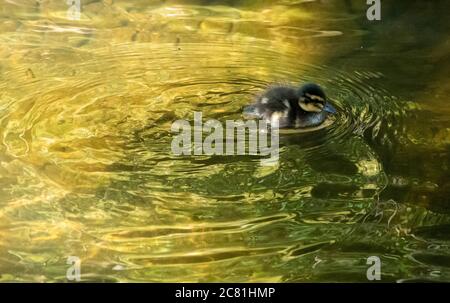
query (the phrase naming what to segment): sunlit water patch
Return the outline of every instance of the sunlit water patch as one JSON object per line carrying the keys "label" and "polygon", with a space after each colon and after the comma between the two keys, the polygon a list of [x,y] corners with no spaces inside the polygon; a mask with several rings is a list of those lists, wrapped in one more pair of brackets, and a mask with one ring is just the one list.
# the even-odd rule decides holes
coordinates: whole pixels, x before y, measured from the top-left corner
{"label": "sunlit water patch", "polygon": [[[345,54],[358,44],[363,34],[350,14],[344,13],[317,19],[302,2],[268,7],[247,6],[242,9],[222,6],[166,5],[149,6],[139,1],[135,4],[109,1],[91,1],[85,4],[79,21],[67,21],[64,5],[49,4],[37,6],[30,1],[11,2],[0,16],[5,21],[1,35],[0,116],[0,269],[2,280],[65,281],[67,256],[80,256],[84,281],[359,281],[365,279],[365,259],[373,253],[383,255],[391,266],[385,277],[392,280],[421,275],[420,266],[448,266],[432,258],[446,251],[447,237],[431,240],[435,250],[430,256],[424,243],[431,237],[423,222],[437,225],[446,230],[447,216],[430,214],[426,208],[411,208],[381,196],[391,182],[376,142],[383,142],[386,152],[395,151],[395,145],[413,140],[403,126],[415,104],[402,99],[383,85],[387,80],[383,73],[372,69],[340,70],[325,62],[332,47],[336,56]],[[284,133],[280,139],[280,158],[277,166],[262,166],[258,156],[176,156],[171,153],[171,124],[178,119],[193,120],[193,111],[202,111],[204,119],[242,119],[242,108],[273,82],[296,85],[311,80],[322,85],[339,111],[333,122],[321,129],[305,133]]]}

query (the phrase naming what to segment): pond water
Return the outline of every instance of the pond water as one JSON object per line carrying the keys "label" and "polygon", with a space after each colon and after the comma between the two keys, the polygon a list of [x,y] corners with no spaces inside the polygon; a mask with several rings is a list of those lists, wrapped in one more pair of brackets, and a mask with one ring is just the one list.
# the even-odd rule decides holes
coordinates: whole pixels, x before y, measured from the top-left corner
{"label": "pond water", "polygon": [[[367,257],[377,256],[381,259],[382,281],[450,281],[450,161],[449,42],[448,1],[383,1],[381,21],[367,21],[365,1],[248,1],[151,1],[81,0],[80,20],[70,20],[66,1],[5,0],[0,5],[0,281],[66,281],[68,256],[80,257],[82,281],[239,282],[366,281]],[[193,111],[201,111],[204,119],[241,119],[242,108],[273,82],[297,85],[310,80],[323,86],[339,112],[333,124],[315,132],[282,134],[280,138],[280,158],[277,166],[263,166],[256,156],[174,156],[171,151],[171,123],[178,119],[193,120]]]}

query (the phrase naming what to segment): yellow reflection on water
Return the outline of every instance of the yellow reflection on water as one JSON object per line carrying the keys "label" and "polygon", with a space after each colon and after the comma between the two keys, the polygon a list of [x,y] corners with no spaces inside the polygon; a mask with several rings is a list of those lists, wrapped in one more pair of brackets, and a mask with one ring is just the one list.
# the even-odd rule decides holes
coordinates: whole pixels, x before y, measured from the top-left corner
{"label": "yellow reflection on water", "polygon": [[[371,86],[370,81],[382,77],[368,65],[368,72],[339,72],[323,64],[352,55],[362,42],[364,32],[352,14],[341,10],[345,5],[336,2],[328,12],[320,1],[284,1],[256,4],[243,1],[242,7],[192,5],[171,1],[165,3],[142,1],[83,1],[80,20],[68,20],[65,1],[22,1],[5,1],[0,11],[0,267],[1,281],[65,281],[67,256],[80,256],[84,281],[276,281],[313,279],[315,258],[322,245],[334,244],[336,239],[346,236],[374,202],[374,198],[387,184],[379,159],[361,137],[367,125],[380,125],[384,113],[396,110],[394,101],[381,110],[379,100],[391,100],[388,94]],[[180,158],[170,154],[171,123],[178,119],[192,119],[192,111],[201,110],[205,119],[241,119],[241,108],[269,84],[276,82],[296,85],[306,81],[314,81],[324,85],[343,112],[333,121],[329,121],[317,136],[297,143],[295,134],[289,134],[279,166],[268,168],[259,167],[259,159],[214,157]],[[448,129],[442,129],[435,137],[435,146],[448,143]]]}

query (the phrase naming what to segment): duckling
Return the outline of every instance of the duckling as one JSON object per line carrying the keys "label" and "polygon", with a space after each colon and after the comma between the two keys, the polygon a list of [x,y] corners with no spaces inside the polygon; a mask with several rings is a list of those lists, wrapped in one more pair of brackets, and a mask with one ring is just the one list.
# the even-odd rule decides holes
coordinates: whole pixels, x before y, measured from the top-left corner
{"label": "duckling", "polygon": [[255,103],[244,108],[244,115],[248,117],[263,119],[272,124],[277,120],[280,128],[305,128],[318,126],[324,122],[329,114],[336,114],[336,110],[327,100],[325,93],[319,85],[312,83],[306,83],[298,89],[287,86],[275,86],[270,88],[257,98]]}

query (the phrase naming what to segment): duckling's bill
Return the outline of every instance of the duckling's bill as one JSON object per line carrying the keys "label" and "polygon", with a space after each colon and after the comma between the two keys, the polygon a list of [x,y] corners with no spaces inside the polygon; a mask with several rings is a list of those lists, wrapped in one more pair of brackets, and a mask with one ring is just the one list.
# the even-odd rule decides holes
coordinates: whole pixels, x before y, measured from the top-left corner
{"label": "duckling's bill", "polygon": [[332,114],[336,114],[337,112],[337,111],[334,106],[327,102],[325,105],[326,106],[322,109],[325,111]]}

